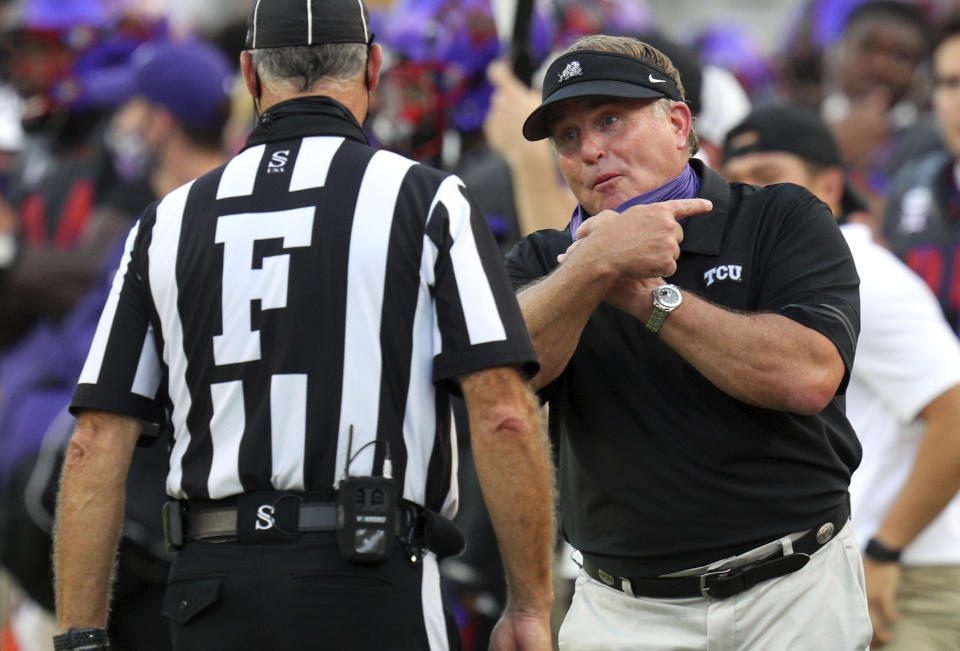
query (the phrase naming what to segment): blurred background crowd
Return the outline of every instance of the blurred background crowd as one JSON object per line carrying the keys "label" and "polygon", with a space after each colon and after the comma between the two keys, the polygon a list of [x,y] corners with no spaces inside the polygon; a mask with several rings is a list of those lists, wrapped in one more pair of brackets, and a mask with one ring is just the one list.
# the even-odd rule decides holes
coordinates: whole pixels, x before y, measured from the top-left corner
{"label": "blurred background crowd", "polygon": [[[637,36],[663,50],[679,68],[701,141],[700,159],[720,169],[725,135],[755,107],[770,104],[802,106],[818,112],[832,128],[852,182],[867,209],[854,214],[928,282],[956,333],[960,303],[960,227],[944,228],[921,241],[910,236],[924,231],[932,215],[960,216],[960,36],[939,67],[934,60],[935,35],[960,9],[959,0],[770,0],[762,3],[745,0],[537,0],[526,29],[515,35],[516,0],[369,0],[375,37],[387,53],[386,71],[365,127],[372,143],[458,174],[472,190],[504,251],[533,230],[565,227],[576,202],[558,174],[548,143],[523,141],[519,126],[539,100],[539,80],[551,56],[586,33]],[[66,409],[91,340],[127,231],[144,207],[167,192],[221,164],[241,148],[254,120],[253,105],[236,76],[250,0],[0,0],[0,651],[49,649],[52,607],[50,529],[62,448],[73,423]],[[130,479],[111,631],[116,649],[169,649],[160,607],[167,565],[159,519],[167,452],[160,444],[138,449]],[[482,648],[504,602],[504,585],[496,547],[472,470],[468,440],[464,434],[460,470],[463,486],[458,520],[469,536],[467,553],[444,563],[448,591],[468,650]],[[563,611],[570,563],[558,549],[558,610]]]}

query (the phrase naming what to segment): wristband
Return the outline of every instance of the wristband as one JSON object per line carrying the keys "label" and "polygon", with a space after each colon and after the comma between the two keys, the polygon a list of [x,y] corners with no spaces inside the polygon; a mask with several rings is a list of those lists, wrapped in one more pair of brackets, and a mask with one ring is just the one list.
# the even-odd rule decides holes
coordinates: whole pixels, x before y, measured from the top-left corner
{"label": "wristband", "polygon": [[76,629],[72,628],[67,631],[53,636],[54,651],[108,651],[110,647],[106,629],[102,628],[94,628]]}
{"label": "wristband", "polygon": [[899,562],[903,550],[891,549],[879,541],[875,538],[871,538],[868,542],[864,552],[865,556],[875,561],[883,563],[895,563]]}

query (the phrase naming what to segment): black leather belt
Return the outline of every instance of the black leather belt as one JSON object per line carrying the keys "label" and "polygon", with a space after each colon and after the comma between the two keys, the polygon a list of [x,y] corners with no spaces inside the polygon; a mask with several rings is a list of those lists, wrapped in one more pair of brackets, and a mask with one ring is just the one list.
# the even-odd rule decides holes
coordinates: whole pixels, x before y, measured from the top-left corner
{"label": "black leather belt", "polygon": [[809,562],[811,555],[828,543],[845,525],[849,517],[849,508],[845,503],[832,519],[810,530],[792,543],[793,553],[782,556],[782,547],[779,555],[734,568],[704,572],[703,574],[677,577],[621,577],[605,571],[585,557],[582,567],[590,577],[631,596],[657,598],[674,598],[705,597],[724,599],[740,593],[762,582],[792,573],[802,568]]}
{"label": "black leather belt", "polygon": [[[330,492],[321,495],[295,492],[258,491],[220,500],[207,500],[169,501],[163,507],[164,538],[168,551],[176,551],[190,540],[267,542],[289,540],[291,535],[306,532],[333,532],[337,530],[338,520],[337,502],[330,500]],[[395,533],[411,550],[427,548],[441,558],[461,553],[466,543],[463,534],[451,520],[418,504],[402,499],[396,508]]]}
{"label": "black leather belt", "polygon": [[[238,526],[238,516],[240,509],[235,505],[205,505],[188,501],[185,515],[184,530],[185,540],[224,539],[234,538],[239,535]],[[337,531],[337,504],[333,502],[320,502],[300,501],[298,505],[298,520],[294,527],[283,527],[283,533],[287,534],[307,532]],[[418,516],[411,509],[401,506],[396,521],[396,535],[402,535],[408,532],[412,522]],[[271,512],[267,512],[260,522],[264,531],[275,522]]]}

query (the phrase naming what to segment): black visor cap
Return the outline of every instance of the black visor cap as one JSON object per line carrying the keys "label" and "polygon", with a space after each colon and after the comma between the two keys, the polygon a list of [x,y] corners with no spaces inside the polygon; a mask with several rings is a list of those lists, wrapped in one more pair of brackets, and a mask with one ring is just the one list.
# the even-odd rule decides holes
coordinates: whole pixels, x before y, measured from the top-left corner
{"label": "black visor cap", "polygon": [[676,101],[683,101],[674,79],[664,72],[634,57],[617,53],[585,50],[564,54],[549,66],[544,81],[541,105],[527,118],[523,126],[523,135],[527,140],[534,141],[549,137],[548,111],[557,104],[569,100],[587,97],[606,97],[630,99],[651,99],[666,98]]}

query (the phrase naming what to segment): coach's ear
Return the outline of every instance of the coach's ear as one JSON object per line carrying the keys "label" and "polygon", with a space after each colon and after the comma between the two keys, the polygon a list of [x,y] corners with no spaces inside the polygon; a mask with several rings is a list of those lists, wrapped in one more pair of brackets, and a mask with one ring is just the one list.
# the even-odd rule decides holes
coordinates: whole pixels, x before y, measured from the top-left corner
{"label": "coach's ear", "polygon": [[693,125],[693,117],[688,105],[684,102],[673,102],[669,111],[669,120],[675,136],[675,145],[677,150],[684,150],[687,148],[689,135]]}
{"label": "coach's ear", "polygon": [[242,51],[240,55],[240,67],[245,85],[250,95],[255,99],[259,99],[261,92],[259,78],[254,67],[251,55],[249,51]]}

